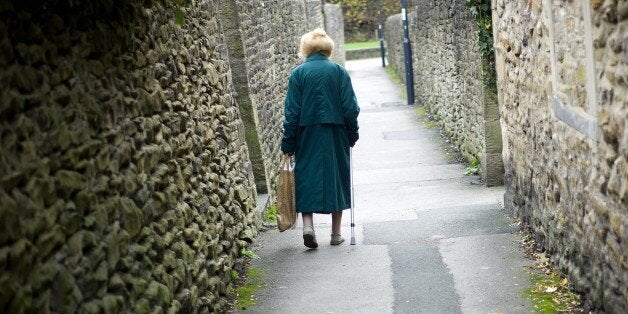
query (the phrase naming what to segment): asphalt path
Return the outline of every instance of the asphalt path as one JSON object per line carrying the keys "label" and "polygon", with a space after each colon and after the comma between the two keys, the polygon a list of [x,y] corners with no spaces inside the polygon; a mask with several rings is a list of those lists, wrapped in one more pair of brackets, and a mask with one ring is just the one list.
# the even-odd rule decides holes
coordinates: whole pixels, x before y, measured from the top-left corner
{"label": "asphalt path", "polygon": [[251,267],[259,268],[266,285],[256,293],[257,305],[243,312],[258,313],[532,313],[532,307],[523,297],[523,290],[529,286],[524,266],[531,264],[518,248],[517,227],[502,213],[503,187],[487,188],[480,183],[478,177],[465,175],[466,165],[457,163],[436,129],[418,115],[418,105],[408,106],[402,96],[403,88],[392,81],[377,58],[346,62],[361,109],[359,118],[360,138],[353,151],[357,246],[349,245],[349,211],[344,211],[343,234],[348,241],[339,246],[329,246],[331,217],[327,215],[315,215],[315,228],[319,244],[319,249],[309,250],[302,245],[301,223],[294,229],[281,233],[271,229],[259,235],[254,249],[260,258],[253,261]]}

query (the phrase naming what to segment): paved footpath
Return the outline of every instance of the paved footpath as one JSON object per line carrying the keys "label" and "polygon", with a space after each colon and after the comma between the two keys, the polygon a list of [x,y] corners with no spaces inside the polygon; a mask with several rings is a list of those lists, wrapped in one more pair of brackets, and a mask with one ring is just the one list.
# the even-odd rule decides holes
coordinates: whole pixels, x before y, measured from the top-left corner
{"label": "paved footpath", "polygon": [[379,58],[346,62],[362,109],[359,117],[360,138],[353,152],[357,245],[350,246],[349,211],[345,211],[343,233],[348,242],[334,248],[329,245],[331,216],[315,215],[315,228],[319,245],[318,250],[308,250],[302,245],[301,226],[283,233],[273,230],[261,234],[254,249],[261,258],[252,262],[252,267],[261,269],[267,286],[257,293],[257,305],[245,312],[261,313],[532,313],[532,307],[523,298],[523,291],[529,284],[523,268],[531,263],[524,259],[516,243],[516,229],[500,211],[504,188],[487,188],[477,183],[477,177],[464,175],[466,165],[449,162],[436,130],[428,128],[417,114],[417,107],[405,105],[401,95],[402,89],[390,80]]}

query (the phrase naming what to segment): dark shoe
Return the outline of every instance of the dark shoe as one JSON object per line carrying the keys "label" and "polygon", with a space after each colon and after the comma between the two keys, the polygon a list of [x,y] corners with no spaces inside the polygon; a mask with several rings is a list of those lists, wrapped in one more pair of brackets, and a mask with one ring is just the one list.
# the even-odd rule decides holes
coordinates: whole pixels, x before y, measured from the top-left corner
{"label": "dark shoe", "polygon": [[303,229],[303,233],[304,245],[309,248],[314,249],[318,247],[318,245],[314,231],[313,226],[304,226]]}

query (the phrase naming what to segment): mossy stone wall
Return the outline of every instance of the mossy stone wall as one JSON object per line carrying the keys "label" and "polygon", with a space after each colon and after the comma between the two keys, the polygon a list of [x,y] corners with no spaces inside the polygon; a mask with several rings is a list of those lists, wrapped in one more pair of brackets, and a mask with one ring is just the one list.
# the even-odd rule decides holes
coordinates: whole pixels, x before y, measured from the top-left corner
{"label": "mossy stone wall", "polygon": [[139,1],[0,1],[0,147],[0,268],[0,313],[58,312],[65,313],[225,312],[231,270],[242,246],[255,236],[255,188],[237,104],[234,100],[228,56],[214,0],[197,1],[184,8],[184,25],[175,25],[175,8]]}

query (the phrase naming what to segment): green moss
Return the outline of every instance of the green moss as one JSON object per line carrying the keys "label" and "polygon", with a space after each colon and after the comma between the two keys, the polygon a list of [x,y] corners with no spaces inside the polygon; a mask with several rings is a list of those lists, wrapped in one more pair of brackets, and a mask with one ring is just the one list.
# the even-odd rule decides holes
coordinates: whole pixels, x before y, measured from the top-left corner
{"label": "green moss", "polygon": [[396,84],[403,84],[403,82],[394,67],[387,65],[386,70],[388,74],[392,81]]}
{"label": "green moss", "polygon": [[586,82],[586,67],[585,69],[584,65],[579,65],[578,69],[577,70],[577,83],[580,84],[585,84]]}
{"label": "green moss", "polygon": [[235,302],[235,308],[238,310],[244,310],[253,307],[256,303],[256,298],[255,293],[259,290],[266,285],[263,279],[261,270],[256,268],[249,268],[247,272],[245,283],[241,286],[236,288],[237,298]]}
{"label": "green moss", "polygon": [[532,271],[530,275],[532,286],[524,291],[526,297],[531,300],[536,312],[541,313],[571,312],[577,309],[577,305],[580,303],[578,295],[572,291],[567,285],[567,280],[554,272],[548,274]]}
{"label": "green moss", "polygon": [[417,113],[419,117],[424,117],[426,115],[426,111],[424,107],[420,107],[417,109]]}
{"label": "green moss", "polygon": [[438,128],[438,124],[435,121],[426,119],[422,121],[422,122],[424,126],[430,129],[436,129]]}

